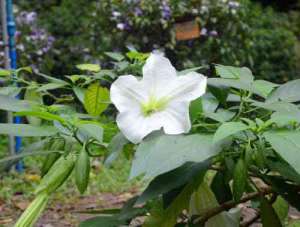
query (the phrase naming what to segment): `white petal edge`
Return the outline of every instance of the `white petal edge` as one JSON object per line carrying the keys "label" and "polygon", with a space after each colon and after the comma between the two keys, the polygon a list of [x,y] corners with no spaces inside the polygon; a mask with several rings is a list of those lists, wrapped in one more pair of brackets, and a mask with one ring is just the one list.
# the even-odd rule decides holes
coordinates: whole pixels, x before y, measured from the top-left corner
{"label": "white petal edge", "polygon": [[201,96],[206,92],[207,83],[207,79],[208,78],[203,75],[196,72],[190,72],[185,75],[177,77],[173,82],[170,82],[170,84],[165,90],[162,95],[168,97],[172,100],[175,100],[179,102],[186,101],[191,101],[196,99]]}
{"label": "white petal edge", "polygon": [[191,124],[189,114],[189,103],[187,102],[171,102],[168,106],[165,111],[161,112],[163,116],[163,128],[165,133],[168,134],[175,135],[189,132],[191,128]]}
{"label": "white petal edge", "polygon": [[160,120],[160,116],[157,114],[152,114],[154,115],[148,117],[144,117],[140,111],[141,110],[131,110],[131,111],[119,113],[116,120],[118,126],[121,131],[128,140],[135,144],[141,142],[144,137],[145,137],[153,131],[158,130],[162,127],[162,121]]}
{"label": "white petal edge", "polygon": [[139,103],[143,102],[143,101],[147,100],[147,93],[146,88],[145,90],[142,82],[137,80],[137,78],[131,75],[123,75],[125,76],[121,76],[111,85],[110,92],[110,98],[112,102],[120,112],[126,111],[130,110],[134,108],[139,108]]}
{"label": "white petal edge", "polygon": [[143,68],[143,81],[147,86],[151,88],[152,92],[156,93],[159,92],[167,86],[170,82],[170,81],[175,80],[177,76],[176,71],[176,69],[174,68],[169,60],[161,54],[156,53],[152,53],[148,59],[147,59],[145,64]]}

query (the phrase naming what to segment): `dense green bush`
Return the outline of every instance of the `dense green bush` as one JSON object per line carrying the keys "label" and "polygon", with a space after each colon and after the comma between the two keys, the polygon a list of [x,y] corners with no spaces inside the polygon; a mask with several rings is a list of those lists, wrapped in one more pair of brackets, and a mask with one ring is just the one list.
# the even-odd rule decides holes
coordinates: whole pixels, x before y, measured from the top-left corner
{"label": "dense green bush", "polygon": [[[132,1],[118,1],[108,0],[87,2],[82,0],[76,1],[69,0],[55,1],[26,1],[20,0],[16,2],[22,10],[37,10],[40,25],[56,38],[52,48],[45,56],[45,60],[39,68],[46,71],[57,74],[69,72],[73,69],[71,64],[82,62],[107,63],[102,54],[106,51],[125,51],[128,47],[133,47],[141,51],[146,52],[156,49],[163,49],[178,67],[190,67],[201,64],[207,64],[217,62],[224,64],[251,67],[258,78],[267,78],[276,81],[284,81],[295,75],[296,61],[295,47],[296,39],[294,32],[298,31],[292,27],[286,14],[275,12],[271,9],[263,9],[257,4],[247,0],[235,1],[220,0],[206,1],[189,1],[171,0],[161,1],[157,0],[151,1],[136,0]],[[176,41],[174,25],[177,21],[195,19],[201,27],[201,37],[190,41]]]}

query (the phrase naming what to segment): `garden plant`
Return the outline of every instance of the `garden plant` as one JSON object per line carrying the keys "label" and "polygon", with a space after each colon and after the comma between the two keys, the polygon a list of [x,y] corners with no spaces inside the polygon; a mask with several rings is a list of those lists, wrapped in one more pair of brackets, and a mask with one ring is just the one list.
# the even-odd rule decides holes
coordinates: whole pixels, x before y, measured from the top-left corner
{"label": "garden plant", "polygon": [[[108,68],[102,68],[96,64],[80,64],[75,67],[82,73],[67,75],[60,79],[37,72],[32,72],[31,68],[26,67],[15,70],[0,70],[0,80],[7,85],[0,88],[0,109],[13,112],[15,116],[23,117],[23,124],[0,124],[0,134],[30,137],[30,141],[20,154],[0,160],[1,165],[14,163],[27,156],[34,155],[45,156],[41,172],[42,178],[35,192],[35,198],[16,222],[15,227],[32,227],[45,209],[51,196],[71,177],[75,177],[75,183],[80,193],[84,193],[89,182],[91,160],[98,157],[104,157],[104,162],[108,167],[123,151],[135,153],[131,167],[130,178],[142,177],[150,182],[144,190],[126,202],[122,208],[105,210],[86,210],[96,216],[80,223],[80,227],[90,227],[127,226],[139,220],[141,226],[162,227],[185,226],[248,226],[259,220],[264,227],[277,226],[297,226],[288,219],[288,213],[290,206],[300,210],[300,112],[298,104],[300,100],[300,80],[293,80],[283,84],[277,84],[264,80],[256,80],[249,68],[213,64],[177,71],[168,59],[159,52],[150,53],[140,53],[133,50],[125,54],[109,52],[105,54],[112,59]],[[245,203],[257,212],[250,220],[243,219],[240,205]],[[15,99],[17,94],[22,100]]]}

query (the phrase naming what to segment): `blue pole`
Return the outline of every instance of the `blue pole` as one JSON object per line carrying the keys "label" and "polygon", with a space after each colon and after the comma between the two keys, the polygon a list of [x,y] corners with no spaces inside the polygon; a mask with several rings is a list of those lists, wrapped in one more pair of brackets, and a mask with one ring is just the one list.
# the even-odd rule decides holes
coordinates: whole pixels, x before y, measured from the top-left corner
{"label": "blue pole", "polygon": [[[7,18],[7,23],[8,39],[9,51],[10,61],[10,65],[13,70],[17,68],[17,56],[15,44],[15,37],[16,27],[14,19],[13,10],[13,4],[12,0],[6,0]],[[15,137],[15,150],[17,154],[21,151],[21,147],[22,141],[21,137]],[[19,161],[16,166],[16,170],[19,172],[23,172],[23,162]],[[22,122],[20,117],[15,117],[14,119],[14,123],[18,124]]]}

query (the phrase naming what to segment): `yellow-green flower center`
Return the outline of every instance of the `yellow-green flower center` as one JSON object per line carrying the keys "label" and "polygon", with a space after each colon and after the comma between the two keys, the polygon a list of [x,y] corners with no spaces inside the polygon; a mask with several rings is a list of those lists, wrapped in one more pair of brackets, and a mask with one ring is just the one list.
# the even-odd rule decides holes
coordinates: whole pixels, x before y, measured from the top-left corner
{"label": "yellow-green flower center", "polygon": [[152,96],[150,96],[149,100],[146,102],[141,104],[141,108],[143,115],[147,117],[156,112],[162,111],[166,106],[168,102],[168,99],[166,98],[162,98],[158,99]]}

